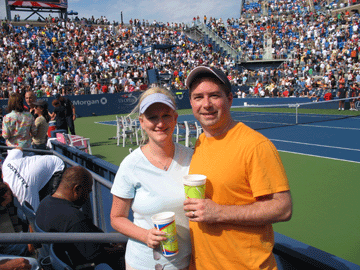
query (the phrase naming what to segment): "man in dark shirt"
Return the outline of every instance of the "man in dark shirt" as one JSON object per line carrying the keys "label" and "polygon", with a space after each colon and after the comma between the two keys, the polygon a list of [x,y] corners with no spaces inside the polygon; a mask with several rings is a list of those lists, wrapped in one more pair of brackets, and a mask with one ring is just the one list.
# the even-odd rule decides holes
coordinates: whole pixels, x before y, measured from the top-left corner
{"label": "man in dark shirt", "polygon": [[76,118],[75,107],[72,102],[68,98],[64,97],[59,94],[56,94],[55,97],[60,102],[61,106],[64,106],[66,111],[66,119],[67,125],[72,135],[76,135],[75,132],[74,121]]}
{"label": "man in dark shirt", "polygon": [[[93,180],[91,174],[84,168],[80,166],[76,166],[67,169],[63,174],[60,185],[54,194],[42,200],[36,214],[36,222],[39,228],[47,232],[79,232],[83,233],[90,232],[104,232],[93,224],[91,219],[80,210],[80,209],[88,199],[92,188]],[[123,261],[124,253],[123,247],[115,246],[107,244],[91,243],[76,243],[72,244],[61,244],[63,249],[67,251],[73,266],[77,266],[92,263],[98,264],[103,263],[107,263],[114,269],[124,269]]]}

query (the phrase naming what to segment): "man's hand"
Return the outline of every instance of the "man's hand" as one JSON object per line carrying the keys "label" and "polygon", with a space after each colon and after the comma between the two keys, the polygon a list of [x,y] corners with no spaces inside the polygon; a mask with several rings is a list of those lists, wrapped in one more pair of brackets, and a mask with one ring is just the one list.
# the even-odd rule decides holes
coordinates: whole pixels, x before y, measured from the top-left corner
{"label": "man's hand", "polygon": [[189,219],[190,221],[197,222],[204,222],[213,223],[218,222],[218,218],[221,211],[222,206],[217,204],[211,200],[209,199],[188,199],[184,201],[184,210],[186,211],[190,211],[185,214]]}
{"label": "man's hand", "polygon": [[219,223],[225,223],[236,224],[244,226],[259,226],[287,221],[291,219],[292,211],[292,203],[290,191],[286,191],[257,197],[254,203],[243,205],[220,205],[209,199],[188,199],[184,201],[184,211],[190,211],[185,214],[191,221],[196,222]]}
{"label": "man's hand", "polygon": [[30,270],[32,267],[28,260],[24,258],[18,258],[14,259],[5,259],[1,260],[0,258],[0,269],[5,270]]}

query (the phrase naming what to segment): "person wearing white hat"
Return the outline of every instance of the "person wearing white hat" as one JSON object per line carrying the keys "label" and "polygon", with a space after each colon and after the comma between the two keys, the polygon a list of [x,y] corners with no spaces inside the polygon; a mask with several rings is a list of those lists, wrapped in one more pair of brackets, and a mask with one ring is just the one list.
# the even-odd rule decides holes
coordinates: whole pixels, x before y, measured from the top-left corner
{"label": "person wearing white hat", "polygon": [[[140,147],[135,150],[123,160],[116,175],[112,189],[113,199],[111,214],[111,223],[114,229],[130,238],[127,245],[125,258],[127,270],[138,269],[155,269],[160,265],[162,269],[187,269],[190,261],[191,247],[189,227],[189,223],[183,210],[183,204],[185,196],[182,179],[188,172],[193,150],[182,145],[173,142],[173,133],[176,126],[178,115],[176,111],[175,99],[171,92],[162,88],[157,87],[149,89],[142,94],[137,105],[132,113],[138,113],[140,124],[148,138]],[[178,238],[179,252],[176,256],[170,257],[161,256],[154,259],[154,250],[158,250],[161,241],[166,240],[164,233],[154,228],[151,218],[152,215],[168,211],[175,212],[175,220]],[[128,217],[130,207],[134,213],[134,222],[130,221]]]}

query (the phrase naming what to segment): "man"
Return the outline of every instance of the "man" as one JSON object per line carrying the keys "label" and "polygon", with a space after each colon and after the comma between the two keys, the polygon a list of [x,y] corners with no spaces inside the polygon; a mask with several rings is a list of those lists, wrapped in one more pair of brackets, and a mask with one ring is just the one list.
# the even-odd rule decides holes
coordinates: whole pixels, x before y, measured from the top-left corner
{"label": "man", "polygon": [[230,82],[222,71],[214,68],[201,66],[196,68],[189,73],[186,84],[190,91],[190,101],[194,115],[201,124],[204,132],[197,141],[190,167],[190,174],[202,174],[207,176],[205,199],[187,199],[184,203],[184,208],[190,221],[190,228],[192,233],[193,255],[190,269],[202,270],[223,269],[276,269],[276,262],[272,252],[274,244],[274,235],[271,223],[290,220],[292,212],[292,205],[288,181],[279,155],[275,147],[269,140],[259,133],[243,124],[235,122],[230,114],[230,110],[233,99]]}
{"label": "man", "polygon": [[71,134],[76,136],[75,131],[74,122],[76,118],[75,106],[73,104],[70,99],[67,98],[60,95],[61,94],[57,94],[55,95],[55,99],[56,99],[60,102],[61,106],[64,106],[66,111],[66,121]]}
{"label": "man", "polygon": [[2,165],[3,181],[7,183],[17,200],[22,205],[24,201],[27,201],[33,208],[36,211],[42,198],[51,193],[54,188],[56,188],[59,181],[58,177],[61,175],[65,167],[64,162],[58,157],[51,155],[38,155],[23,157],[23,153],[21,148],[15,148],[17,149],[8,150],[8,154]]}
{"label": "man", "polygon": [[[62,176],[60,184],[55,193],[51,196],[46,197],[41,203],[36,213],[36,222],[41,229],[47,232],[79,232],[83,233],[90,232],[104,232],[94,225],[89,217],[83,213],[80,209],[89,199],[89,195],[92,190],[93,180],[90,172],[80,166],[75,166],[67,169]],[[77,266],[92,263],[98,264],[104,262],[109,264],[115,269],[122,269],[123,258],[124,252],[123,248],[111,246],[107,244],[87,243],[66,244],[63,248],[67,251],[74,266]]]}
{"label": "man", "polygon": [[25,100],[28,106],[29,106],[28,109],[33,116],[35,117],[35,107],[34,102],[36,102],[36,96],[34,92],[32,91],[27,91],[25,94]]}

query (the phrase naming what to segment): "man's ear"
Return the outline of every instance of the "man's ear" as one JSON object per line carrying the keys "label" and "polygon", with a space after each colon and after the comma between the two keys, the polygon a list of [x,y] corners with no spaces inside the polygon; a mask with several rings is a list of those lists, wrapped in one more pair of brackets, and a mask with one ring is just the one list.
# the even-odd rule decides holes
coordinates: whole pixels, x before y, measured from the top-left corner
{"label": "man's ear", "polygon": [[80,194],[81,190],[81,187],[82,189],[81,185],[74,185],[72,189],[72,192],[73,196],[77,196],[76,197]]}

